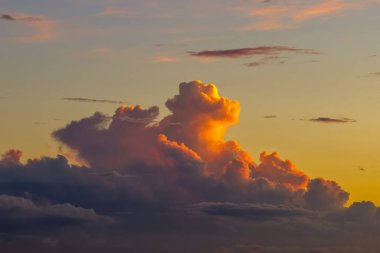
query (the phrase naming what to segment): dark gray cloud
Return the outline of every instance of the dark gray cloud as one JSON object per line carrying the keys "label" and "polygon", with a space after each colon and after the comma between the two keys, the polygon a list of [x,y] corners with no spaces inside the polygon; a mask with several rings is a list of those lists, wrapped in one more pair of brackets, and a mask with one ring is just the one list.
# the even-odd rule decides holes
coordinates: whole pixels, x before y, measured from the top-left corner
{"label": "dark gray cloud", "polygon": [[286,217],[301,217],[306,215],[310,215],[313,213],[311,211],[293,206],[279,205],[264,204],[244,203],[238,204],[240,203],[216,202],[218,203],[210,202],[202,202],[204,203],[199,203],[196,207],[201,211],[209,215],[228,216],[234,217],[249,218],[265,220]]}
{"label": "dark gray cloud", "polygon": [[1,19],[12,21],[17,20],[11,16],[7,14],[2,14],[1,17]]}
{"label": "dark gray cloud", "polygon": [[343,117],[339,118],[322,117],[318,117],[316,118],[312,118],[308,120],[312,122],[329,123],[350,123],[357,122],[356,120],[348,118]]}
{"label": "dark gray cloud", "polygon": [[375,251],[367,248],[359,247],[344,246],[328,247],[302,247],[298,246],[290,247],[277,247],[275,246],[251,244],[252,245],[237,245],[229,247],[225,247],[218,250],[214,253],[375,253]]}
{"label": "dark gray cloud", "polygon": [[306,206],[314,210],[323,210],[321,211],[331,210],[342,209],[344,205],[349,199],[349,193],[345,191],[334,181],[326,180],[322,178],[317,178],[311,180],[308,186],[308,190],[305,194],[305,198]]}
{"label": "dark gray cloud", "polygon": [[118,104],[125,104],[129,102],[117,100],[99,99],[82,98],[80,97],[67,97],[62,99],[68,101],[80,102],[97,103],[101,103]]}
{"label": "dark gray cloud", "polygon": [[92,209],[88,209],[77,207],[67,203],[65,204],[51,204],[45,203],[37,204],[31,200],[26,198],[7,195],[0,195],[0,213],[2,214],[0,217],[0,231],[7,232],[15,232],[28,230],[32,231],[36,229],[41,230],[48,230],[66,226],[80,226],[87,222],[111,222],[111,219],[97,214]]}

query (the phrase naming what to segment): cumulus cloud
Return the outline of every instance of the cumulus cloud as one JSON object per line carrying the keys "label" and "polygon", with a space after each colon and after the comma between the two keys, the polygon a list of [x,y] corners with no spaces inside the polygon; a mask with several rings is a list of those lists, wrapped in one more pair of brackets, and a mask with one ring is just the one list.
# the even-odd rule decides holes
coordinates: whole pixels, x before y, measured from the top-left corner
{"label": "cumulus cloud", "polygon": [[[334,246],[339,242],[350,240],[353,235],[347,232],[355,228],[357,238],[362,238],[369,248],[374,246],[375,241],[368,237],[368,229],[376,235],[380,234],[378,207],[369,202],[359,202],[345,208],[349,194],[334,181],[321,178],[312,179],[288,160],[284,160],[276,153],[262,153],[257,163],[236,141],[225,140],[227,128],[239,122],[240,106],[238,101],[222,96],[215,85],[197,80],[179,85],[179,93],[165,102],[170,114],[157,121],[159,109],[156,105],[145,109],[140,106],[119,106],[111,117],[98,112],[90,116],[70,123],[53,133],[54,138],[85,161],[88,166],[71,165],[65,156],[30,159],[25,163],[20,162],[21,151],[9,150],[0,160],[0,211],[5,218],[0,220],[7,227],[2,230],[12,238],[25,244],[27,240],[20,236],[40,234],[39,240],[50,236],[67,250],[86,252],[101,252],[105,249],[115,252],[213,252],[222,249],[229,250],[232,245],[266,244],[270,241],[275,249],[285,245],[298,245],[301,240],[305,247],[315,245]],[[43,252],[55,252],[42,244],[35,248]],[[80,247],[72,243],[78,238],[84,238]],[[37,224],[55,224],[48,228]],[[355,241],[350,246],[363,245]],[[140,241],[148,241],[151,243],[142,245]],[[27,230],[24,224],[32,224]]]}
{"label": "cumulus cloud", "polygon": [[[260,163],[256,164],[248,153],[244,151],[236,141],[226,141],[224,137],[228,127],[239,122],[240,102],[220,96],[215,84],[206,84],[200,81],[195,81],[188,83],[180,83],[179,94],[167,100],[166,105],[171,113],[159,121],[155,121],[159,114],[158,106],[144,109],[140,106],[120,106],[111,118],[99,113],[79,121],[74,121],[65,127],[53,133],[55,138],[78,153],[80,157],[87,161],[90,167],[101,169],[113,168],[138,178],[143,182],[147,180],[146,173],[156,176],[156,182],[143,185],[144,190],[152,193],[155,198],[177,198],[176,194],[160,195],[163,188],[170,189],[193,201],[227,201],[231,200],[254,201],[279,204],[284,203],[302,204],[304,195],[308,188],[309,177],[288,160],[282,160],[277,153],[270,154],[262,153],[260,157]],[[328,190],[323,197],[335,199]],[[320,196],[320,194],[309,195],[309,199]],[[337,198],[337,206],[342,205]]]}
{"label": "cumulus cloud", "polygon": [[304,173],[296,168],[296,166],[289,160],[284,161],[279,157],[278,153],[266,154],[268,153],[264,152],[260,154],[260,164],[256,168],[255,172],[257,177],[262,177],[281,185],[288,187],[294,190],[305,189],[309,182],[309,177]]}
{"label": "cumulus cloud", "polygon": [[322,178],[317,178],[311,180],[308,186],[308,190],[305,194],[305,198],[306,206],[312,209],[319,210],[330,210],[341,209],[348,200],[349,196],[349,193],[345,191],[334,181],[326,180]]}

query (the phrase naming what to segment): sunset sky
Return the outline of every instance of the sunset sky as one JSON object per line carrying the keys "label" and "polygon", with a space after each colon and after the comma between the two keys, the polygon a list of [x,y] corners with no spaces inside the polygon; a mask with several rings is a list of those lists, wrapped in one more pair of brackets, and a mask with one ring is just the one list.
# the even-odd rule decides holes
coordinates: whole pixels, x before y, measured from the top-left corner
{"label": "sunset sky", "polygon": [[[0,245],[11,252],[24,252],[25,248],[13,243],[21,241],[40,252],[62,252],[66,249],[82,252],[96,252],[112,242],[114,252],[163,252],[137,244],[132,240],[148,241],[167,252],[205,252],[212,253],[247,252],[290,253],[329,252],[330,247],[336,247],[338,252],[378,252],[380,231],[380,137],[379,109],[380,105],[380,0],[234,0],[186,1],[164,0],[0,0],[0,111],[3,119],[0,125],[0,153],[4,154],[0,164],[0,212],[6,214],[15,207],[20,212],[9,218],[0,218]],[[37,230],[23,227],[15,217],[25,220],[29,227],[41,227]],[[199,248],[182,248],[178,245],[192,245],[188,240],[199,243]],[[73,243],[74,233],[80,234],[83,245]],[[260,218],[276,216],[269,225]],[[139,223],[141,217],[155,224]],[[177,240],[171,246],[161,240]],[[229,238],[225,244],[217,243],[221,238]],[[96,234],[86,235],[93,228],[98,229]],[[351,229],[359,234],[340,233]],[[337,238],[329,240],[331,234],[341,234]],[[59,166],[56,174],[48,169]],[[297,244],[297,238],[304,238],[303,244]],[[46,220],[44,214],[59,221]],[[152,207],[157,208],[157,213],[149,213]],[[73,223],[62,228],[59,223]],[[180,236],[188,233],[190,240]],[[362,220],[372,215],[374,220]],[[215,236],[200,236],[215,232]],[[160,224],[158,217],[165,216]],[[85,193],[77,196],[77,190]],[[309,239],[316,236],[321,240]],[[68,187],[73,189],[62,193]]]}

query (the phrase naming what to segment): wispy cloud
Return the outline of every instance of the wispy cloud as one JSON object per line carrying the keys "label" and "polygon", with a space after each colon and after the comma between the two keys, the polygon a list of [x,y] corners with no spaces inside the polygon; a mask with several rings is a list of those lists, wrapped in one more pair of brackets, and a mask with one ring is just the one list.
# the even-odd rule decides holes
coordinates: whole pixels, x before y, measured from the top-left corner
{"label": "wispy cloud", "polygon": [[56,22],[44,16],[38,16],[23,14],[12,15],[10,14],[2,14],[0,17],[1,20],[12,22],[18,22],[23,23],[34,28],[36,31],[35,33],[30,35],[24,36],[17,38],[17,41],[23,43],[32,43],[43,42],[51,40],[56,37],[56,33],[53,28]]}
{"label": "wispy cloud", "polygon": [[238,30],[244,31],[255,30],[274,30],[289,29],[298,27],[303,23],[315,19],[328,18],[343,14],[347,12],[357,10],[365,7],[372,3],[379,3],[378,1],[368,0],[352,2],[353,1],[335,0],[320,0],[316,1],[294,1],[290,3],[287,1],[277,1],[279,2],[266,1],[267,5],[263,7],[259,5],[247,10],[248,5],[237,9],[246,16],[254,19],[253,23],[240,26]]}
{"label": "wispy cloud", "polygon": [[107,7],[102,11],[96,14],[96,16],[102,17],[107,16],[124,17],[133,16],[137,14],[137,12],[133,10],[125,8],[119,8],[111,7]]}
{"label": "wispy cloud", "polygon": [[269,119],[273,119],[277,118],[277,115],[266,115],[262,118]]}
{"label": "wispy cloud", "polygon": [[111,62],[116,61],[121,61],[127,59],[127,58],[129,54],[128,48],[122,48],[100,47],[96,47],[94,48],[89,48],[85,50],[79,51],[73,53],[74,56],[86,59],[105,61]]}
{"label": "wispy cloud", "polygon": [[318,117],[316,118],[312,118],[308,120],[312,122],[329,123],[350,123],[357,122],[356,120],[348,118],[343,117],[339,118],[322,117]]}
{"label": "wispy cloud", "polygon": [[159,55],[155,55],[157,56],[152,57],[152,60],[155,62],[160,63],[164,63],[176,62],[180,61],[176,58],[174,57]]}
{"label": "wispy cloud", "polygon": [[237,30],[244,31],[251,31],[258,30],[262,31],[279,30],[289,29],[294,28],[294,25],[289,24],[285,24],[278,21],[268,20],[264,20],[255,23],[242,26]]}
{"label": "wispy cloud", "polygon": [[22,21],[33,22],[37,22],[42,20],[41,17],[33,16],[25,16],[15,17],[8,14],[2,14],[0,17],[2,19],[10,21]]}
{"label": "wispy cloud", "polygon": [[330,0],[326,1],[326,0],[325,1],[307,8],[303,9],[300,10],[295,13],[294,14],[292,18],[296,21],[303,21],[320,17],[327,16],[338,13],[353,7],[352,5],[342,1],[338,0]]}
{"label": "wispy cloud", "polygon": [[116,100],[100,99],[83,98],[79,97],[65,97],[67,98],[62,98],[63,100],[76,102],[80,102],[97,103],[102,103],[119,104],[125,104],[129,102]]}
{"label": "wispy cloud", "polygon": [[368,76],[373,77],[380,77],[380,71],[378,72],[372,72],[368,74]]}
{"label": "wispy cloud", "polygon": [[283,64],[286,62],[286,58],[288,57],[276,56],[278,55],[274,55],[272,56],[266,56],[262,58],[258,61],[248,63],[244,64],[248,67],[257,67],[266,64]]}
{"label": "wispy cloud", "polygon": [[192,56],[198,57],[213,58],[239,58],[252,56],[259,55],[272,55],[277,54],[285,52],[316,55],[321,53],[313,49],[305,49],[297,48],[282,46],[260,46],[262,47],[246,48],[227,49],[223,50],[215,50],[193,51],[187,52]]}
{"label": "wispy cloud", "polygon": [[287,13],[290,9],[290,7],[288,6],[269,6],[271,7],[267,7],[255,9],[251,11],[250,11],[249,15],[252,16],[263,16],[274,15],[278,15],[283,13]]}
{"label": "wispy cloud", "polygon": [[126,57],[127,55],[127,50],[125,49],[118,49],[106,47],[96,47],[98,48],[93,48],[88,52],[88,56],[92,58],[99,58],[107,60],[111,60],[122,59]]}

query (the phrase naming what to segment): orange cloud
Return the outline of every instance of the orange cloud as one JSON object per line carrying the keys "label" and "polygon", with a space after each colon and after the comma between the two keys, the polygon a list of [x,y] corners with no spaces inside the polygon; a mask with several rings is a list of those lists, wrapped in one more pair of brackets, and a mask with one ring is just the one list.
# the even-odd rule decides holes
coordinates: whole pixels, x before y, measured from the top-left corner
{"label": "orange cloud", "polygon": [[268,153],[264,152],[260,154],[260,158],[261,164],[257,166],[255,171],[257,176],[266,178],[278,184],[280,184],[293,190],[306,189],[309,181],[309,177],[304,173],[296,168],[296,166],[289,160],[283,161],[276,152],[271,154],[266,154]]}
{"label": "orange cloud", "polygon": [[[183,143],[180,144],[174,141],[172,141],[168,140],[167,136],[163,134],[159,134],[158,137],[158,143],[162,145],[165,149],[167,153],[168,152],[175,156],[174,157],[178,158],[178,156],[182,156],[185,159],[189,161],[190,160],[198,162],[202,162],[202,160],[200,156],[194,151],[189,148]],[[174,161],[177,159],[173,159]]]}

